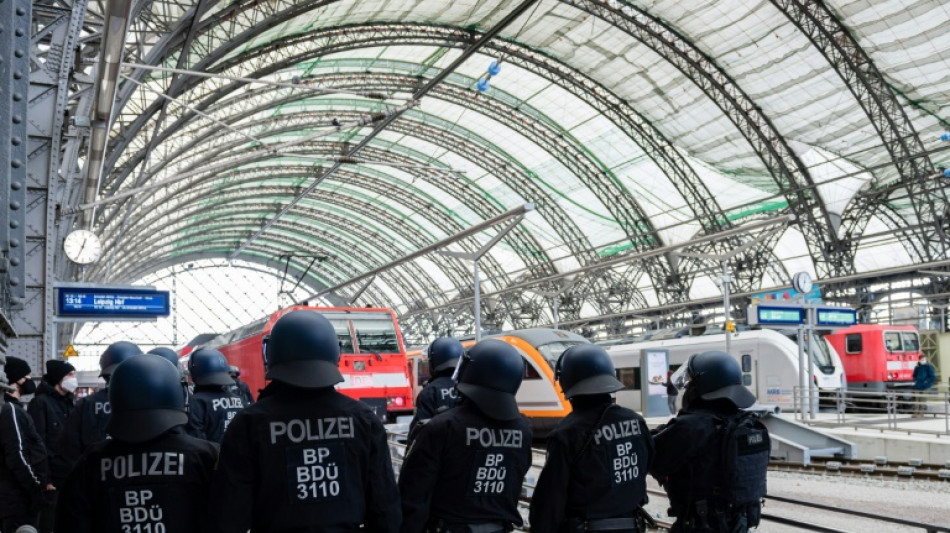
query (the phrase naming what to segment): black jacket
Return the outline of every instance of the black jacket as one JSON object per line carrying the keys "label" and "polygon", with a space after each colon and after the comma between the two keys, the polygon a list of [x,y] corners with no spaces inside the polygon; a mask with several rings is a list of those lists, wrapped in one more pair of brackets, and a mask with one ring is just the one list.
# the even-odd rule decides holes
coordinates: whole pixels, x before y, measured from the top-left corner
{"label": "black jacket", "polygon": [[385,430],[379,418],[364,404],[343,395],[332,388],[304,389],[273,381],[262,393],[257,403],[238,413],[232,421],[222,443],[220,460],[213,481],[210,506],[212,520],[210,531],[217,533],[269,533],[273,532],[316,533],[356,532],[362,523],[366,532],[383,533],[396,532],[401,519],[399,502]]}
{"label": "black jacket", "polygon": [[35,396],[28,406],[28,411],[38,432],[43,440],[48,452],[51,475],[54,485],[59,487],[69,473],[70,465],[64,458],[59,447],[61,443],[60,438],[65,429],[67,417],[74,408],[75,398],[72,393],[61,394],[53,387],[43,381],[39,386]]}
{"label": "black jacket", "polygon": [[111,407],[108,396],[108,388],[104,388],[86,397],[79,399],[66,421],[66,427],[62,434],[58,449],[67,464],[72,467],[90,446],[106,439],[107,435],[106,429],[111,413]]}
{"label": "black jacket", "polygon": [[596,519],[634,516],[636,509],[647,502],[646,478],[654,452],[653,440],[643,418],[633,411],[613,404],[609,396],[603,398],[574,400],[574,410],[547,436],[547,458],[533,494],[530,515],[531,529],[537,531],[567,531],[566,519]]}
{"label": "black jacket", "polygon": [[207,509],[210,482],[217,457],[217,448],[215,444],[188,436],[179,426],[146,443],[130,443],[109,439],[92,445],[70,474],[60,496],[57,508],[56,533],[121,533],[129,531],[180,533],[206,533],[207,525],[204,521]]}
{"label": "black jacket", "polygon": [[421,422],[430,419],[439,413],[452,408],[458,403],[459,396],[455,388],[455,382],[451,378],[452,370],[446,374],[438,375],[427,383],[416,399],[415,404],[416,411],[409,428],[410,440],[406,443],[410,445],[414,436],[414,431]]}
{"label": "black jacket", "polygon": [[0,518],[21,514],[24,509],[29,509],[32,514],[38,514],[46,486],[50,481],[46,449],[34,426],[31,418],[20,402],[9,395],[5,395],[5,403],[0,406],[0,447],[4,459],[0,463]]}
{"label": "black jacket", "polygon": [[522,525],[522,519],[518,511],[518,502],[524,477],[531,465],[531,429],[525,417],[510,421],[498,421],[485,416],[471,403],[463,400],[457,407],[436,416],[423,426],[407,454],[400,473],[399,484],[404,520],[400,532],[417,533],[424,531],[430,520],[441,520],[451,524],[473,524],[495,522]]}
{"label": "black jacket", "polygon": [[243,381],[238,378],[234,378],[235,383],[233,387],[236,395],[241,397],[244,402],[244,406],[249,406],[255,403],[253,396],[250,390],[248,385]]}
{"label": "black jacket", "polygon": [[218,443],[222,441],[226,430],[234,416],[245,407],[243,400],[224,387],[220,386],[198,386],[189,399],[189,422],[187,428],[188,433],[197,438],[203,439]]}

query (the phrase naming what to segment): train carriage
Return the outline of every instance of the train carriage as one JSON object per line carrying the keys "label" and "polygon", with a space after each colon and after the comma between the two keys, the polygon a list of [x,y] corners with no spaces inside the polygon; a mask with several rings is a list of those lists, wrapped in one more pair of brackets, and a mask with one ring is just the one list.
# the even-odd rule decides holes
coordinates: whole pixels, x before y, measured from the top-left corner
{"label": "train carriage", "polygon": [[846,329],[838,330],[827,337],[841,357],[847,377],[849,390],[872,393],[883,393],[888,390],[897,389],[909,389],[913,384],[913,370],[921,353],[918,330],[914,326],[899,325],[859,324]]}

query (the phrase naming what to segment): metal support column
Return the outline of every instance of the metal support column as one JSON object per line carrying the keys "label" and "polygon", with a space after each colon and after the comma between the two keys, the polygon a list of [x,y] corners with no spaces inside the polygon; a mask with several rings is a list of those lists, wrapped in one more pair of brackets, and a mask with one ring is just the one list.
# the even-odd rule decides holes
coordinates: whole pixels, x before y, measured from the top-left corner
{"label": "metal support column", "polygon": [[805,333],[805,326],[799,326],[798,333],[799,375],[799,390],[798,397],[799,411],[802,421],[806,418],[807,407],[806,396],[807,392],[806,369],[806,355],[803,341]]}

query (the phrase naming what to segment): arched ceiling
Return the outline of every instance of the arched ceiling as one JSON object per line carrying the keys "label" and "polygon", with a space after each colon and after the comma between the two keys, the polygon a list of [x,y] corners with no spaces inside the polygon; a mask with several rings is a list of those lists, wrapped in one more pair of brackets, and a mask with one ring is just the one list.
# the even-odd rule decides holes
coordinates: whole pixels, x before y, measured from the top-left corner
{"label": "arched ceiling", "polygon": [[[411,95],[522,2],[503,0],[286,0],[173,2],[157,0],[135,3],[125,62],[198,71],[214,77],[124,67],[99,198],[174,179],[97,209],[95,222],[109,259],[86,273],[92,278],[134,279],[182,257],[229,257],[372,129],[336,126],[412,107],[244,249],[241,256],[266,263],[289,253],[329,255],[310,285],[332,286],[530,201],[538,207],[483,262],[488,290],[674,244],[763,217],[792,212],[796,223],[741,253],[733,263],[740,289],[753,290],[785,283],[788,272],[806,270],[826,278],[949,256],[947,184],[934,173],[950,159],[939,143],[950,101],[950,56],[934,45],[950,20],[950,8],[937,0],[704,2],[697,0],[540,0],[417,103]],[[576,316],[606,314],[637,306],[668,305],[716,292],[709,278],[718,263],[664,254],[629,268],[606,268],[571,290],[590,292],[570,312]],[[435,256],[394,269],[380,276],[363,298],[404,312],[450,303],[471,293],[468,263]],[[502,64],[485,93],[475,88],[492,60]],[[527,293],[507,304],[510,309],[536,309],[539,295]],[[711,254],[743,246],[744,238],[735,237],[708,246]],[[294,271],[304,272],[307,259],[291,258]],[[460,245],[472,253],[478,241]]]}

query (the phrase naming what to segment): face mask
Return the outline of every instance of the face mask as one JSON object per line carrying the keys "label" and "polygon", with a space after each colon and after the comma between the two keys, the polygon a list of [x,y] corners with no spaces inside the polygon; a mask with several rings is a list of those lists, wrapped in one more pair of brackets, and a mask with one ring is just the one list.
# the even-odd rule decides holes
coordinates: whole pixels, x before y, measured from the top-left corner
{"label": "face mask", "polygon": [[927,363],[927,359],[920,359],[919,362],[921,364],[925,364]]}
{"label": "face mask", "polygon": [[75,391],[78,387],[78,379],[75,377],[70,377],[63,380],[61,385],[63,389],[71,393]]}
{"label": "face mask", "polygon": [[31,379],[27,379],[21,386],[20,384],[21,395],[30,395],[36,392],[37,387],[36,383]]}

